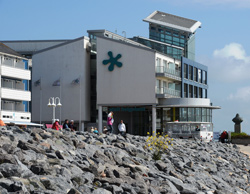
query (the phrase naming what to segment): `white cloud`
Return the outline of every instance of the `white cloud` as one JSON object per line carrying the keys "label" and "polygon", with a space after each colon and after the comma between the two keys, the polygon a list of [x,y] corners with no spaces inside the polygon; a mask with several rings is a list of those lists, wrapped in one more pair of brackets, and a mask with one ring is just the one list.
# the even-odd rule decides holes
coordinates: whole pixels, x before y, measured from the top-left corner
{"label": "white cloud", "polygon": [[250,57],[247,56],[245,51],[242,45],[237,43],[231,43],[227,45],[222,49],[216,49],[213,54],[216,57],[228,58],[233,57],[233,58],[238,60],[242,60],[247,63],[249,63],[250,61]]}
{"label": "white cloud", "polygon": [[231,95],[227,98],[230,100],[242,100],[246,102],[250,102],[250,86],[245,87],[239,88],[235,94],[229,94]]}
{"label": "white cloud", "polygon": [[208,66],[209,76],[209,77],[218,81],[231,83],[234,82],[238,82],[248,80],[250,80],[249,71],[250,73],[250,57],[248,56],[247,55],[245,50],[241,44],[235,43],[230,43],[223,48],[221,49],[216,49],[213,53],[213,57],[210,59],[206,58],[200,59],[201,63],[202,63]]}

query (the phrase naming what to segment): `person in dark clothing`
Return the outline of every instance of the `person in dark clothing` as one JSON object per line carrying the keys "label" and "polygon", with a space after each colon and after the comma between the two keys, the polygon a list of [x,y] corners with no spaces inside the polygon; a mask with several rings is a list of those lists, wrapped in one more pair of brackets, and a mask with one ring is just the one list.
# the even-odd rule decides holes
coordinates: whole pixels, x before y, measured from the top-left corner
{"label": "person in dark clothing", "polygon": [[71,130],[71,131],[75,131],[74,120],[71,120],[68,126]]}
{"label": "person in dark clothing", "polygon": [[68,127],[69,123],[69,121],[70,120],[66,119],[63,125],[63,129],[69,128],[69,125]]}
{"label": "person in dark clothing", "polygon": [[225,130],[221,133],[220,137],[220,141],[223,143],[225,143],[225,139],[228,139],[228,134],[226,130]]}

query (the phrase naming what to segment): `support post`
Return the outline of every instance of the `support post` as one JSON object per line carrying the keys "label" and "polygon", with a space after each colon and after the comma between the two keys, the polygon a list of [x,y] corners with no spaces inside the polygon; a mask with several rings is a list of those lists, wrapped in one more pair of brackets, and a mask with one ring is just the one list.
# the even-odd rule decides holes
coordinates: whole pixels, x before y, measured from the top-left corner
{"label": "support post", "polygon": [[103,124],[102,115],[102,106],[98,106],[98,129],[99,133],[102,133],[102,122]]}
{"label": "support post", "polygon": [[156,107],[154,106],[152,106],[152,136],[156,136]]}

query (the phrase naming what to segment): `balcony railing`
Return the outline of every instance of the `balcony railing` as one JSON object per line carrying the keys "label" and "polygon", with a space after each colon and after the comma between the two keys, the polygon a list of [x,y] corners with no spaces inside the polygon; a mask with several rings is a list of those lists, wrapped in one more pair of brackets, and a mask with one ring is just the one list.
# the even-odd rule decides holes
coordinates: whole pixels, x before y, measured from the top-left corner
{"label": "balcony railing", "polygon": [[1,72],[2,76],[18,79],[25,80],[30,80],[31,78],[31,71],[29,70],[19,68],[11,66],[2,65],[1,68]]}
{"label": "balcony railing", "polygon": [[181,77],[181,72],[178,70],[166,68],[165,66],[156,66],[156,73],[166,73],[177,77]]}
{"label": "balcony railing", "polygon": [[32,92],[28,91],[13,89],[5,88],[1,88],[1,98],[6,99],[14,100],[25,101],[31,101],[31,93]]}
{"label": "balcony railing", "polygon": [[165,87],[157,87],[156,90],[156,94],[163,95],[167,97],[167,96],[174,97],[181,97],[181,92],[177,90],[170,89]]}

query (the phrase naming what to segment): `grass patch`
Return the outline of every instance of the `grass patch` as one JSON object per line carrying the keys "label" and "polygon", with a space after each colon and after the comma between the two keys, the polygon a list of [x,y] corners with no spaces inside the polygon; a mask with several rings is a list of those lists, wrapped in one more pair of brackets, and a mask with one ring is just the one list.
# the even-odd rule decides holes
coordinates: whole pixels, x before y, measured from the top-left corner
{"label": "grass patch", "polygon": [[231,139],[250,139],[250,135],[247,134],[243,132],[242,133],[238,133],[232,132],[231,135]]}

